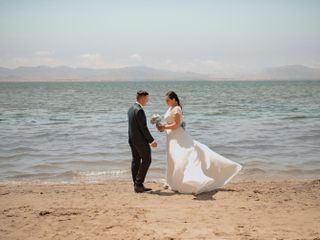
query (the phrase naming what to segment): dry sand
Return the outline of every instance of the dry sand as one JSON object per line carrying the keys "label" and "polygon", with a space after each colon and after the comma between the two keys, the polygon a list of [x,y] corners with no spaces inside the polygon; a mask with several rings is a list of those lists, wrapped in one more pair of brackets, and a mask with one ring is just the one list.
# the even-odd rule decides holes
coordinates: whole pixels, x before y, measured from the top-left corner
{"label": "dry sand", "polygon": [[0,184],[0,239],[8,240],[15,239],[88,239],[92,240],[99,239],[315,239],[320,240],[320,180],[296,180],[294,181],[256,181],[229,183],[222,189],[196,196],[178,194],[162,188],[161,184],[154,182],[150,182],[145,185],[153,188],[153,192],[140,194],[134,193],[130,182],[112,181],[101,184],[52,184],[48,185],[40,184]]}

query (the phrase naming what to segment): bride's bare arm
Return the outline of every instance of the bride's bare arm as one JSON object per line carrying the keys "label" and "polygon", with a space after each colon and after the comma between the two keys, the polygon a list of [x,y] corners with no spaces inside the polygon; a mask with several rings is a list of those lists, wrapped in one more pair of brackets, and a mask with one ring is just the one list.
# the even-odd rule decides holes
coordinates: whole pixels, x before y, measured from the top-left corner
{"label": "bride's bare arm", "polygon": [[174,119],[173,123],[163,125],[163,129],[176,129],[180,127],[181,123],[181,115],[178,113],[177,113],[173,115],[173,119]]}

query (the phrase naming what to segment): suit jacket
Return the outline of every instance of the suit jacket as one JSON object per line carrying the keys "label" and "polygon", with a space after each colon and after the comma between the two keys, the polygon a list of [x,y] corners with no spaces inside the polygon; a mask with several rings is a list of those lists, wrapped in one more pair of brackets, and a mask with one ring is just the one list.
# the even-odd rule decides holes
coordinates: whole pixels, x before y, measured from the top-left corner
{"label": "suit jacket", "polygon": [[147,122],[145,113],[141,106],[139,104],[135,103],[129,108],[128,113],[128,127],[129,143],[138,144],[147,144],[151,143],[155,140],[154,139],[151,135],[147,126]]}

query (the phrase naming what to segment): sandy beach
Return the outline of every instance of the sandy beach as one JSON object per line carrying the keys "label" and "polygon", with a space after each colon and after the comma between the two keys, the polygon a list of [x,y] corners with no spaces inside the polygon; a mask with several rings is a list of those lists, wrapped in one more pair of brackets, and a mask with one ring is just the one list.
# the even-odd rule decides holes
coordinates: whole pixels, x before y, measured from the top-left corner
{"label": "sandy beach", "polygon": [[224,188],[195,196],[179,194],[163,189],[161,183],[147,181],[146,185],[153,188],[153,192],[140,194],[134,193],[130,182],[122,181],[112,181],[101,184],[14,184],[0,184],[0,239],[169,239],[314,239],[320,240],[320,180],[303,180],[283,181],[244,181],[227,184]]}

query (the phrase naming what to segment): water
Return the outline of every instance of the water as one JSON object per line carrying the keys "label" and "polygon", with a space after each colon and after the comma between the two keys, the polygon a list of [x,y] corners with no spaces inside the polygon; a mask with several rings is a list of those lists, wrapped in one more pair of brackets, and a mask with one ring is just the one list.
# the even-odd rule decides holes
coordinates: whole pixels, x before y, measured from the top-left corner
{"label": "water", "polygon": [[[197,140],[205,144],[218,153],[245,166],[238,177],[246,179],[261,177],[272,178],[276,176],[286,176],[290,178],[314,178],[320,176],[320,81],[239,81],[217,82],[193,81],[191,82],[133,82],[49,83],[0,83],[0,181],[82,182],[103,181],[110,179],[130,179],[130,165],[131,155],[127,140],[127,109],[135,100],[135,92],[140,89],[146,89],[150,94],[150,103],[145,109],[148,118],[154,113],[162,114],[168,109],[162,97],[169,90],[175,90],[181,97],[188,132]],[[147,179],[164,178],[166,162],[165,149],[165,136],[155,131],[153,126],[149,124],[152,133],[160,146],[153,153],[153,160]]]}

